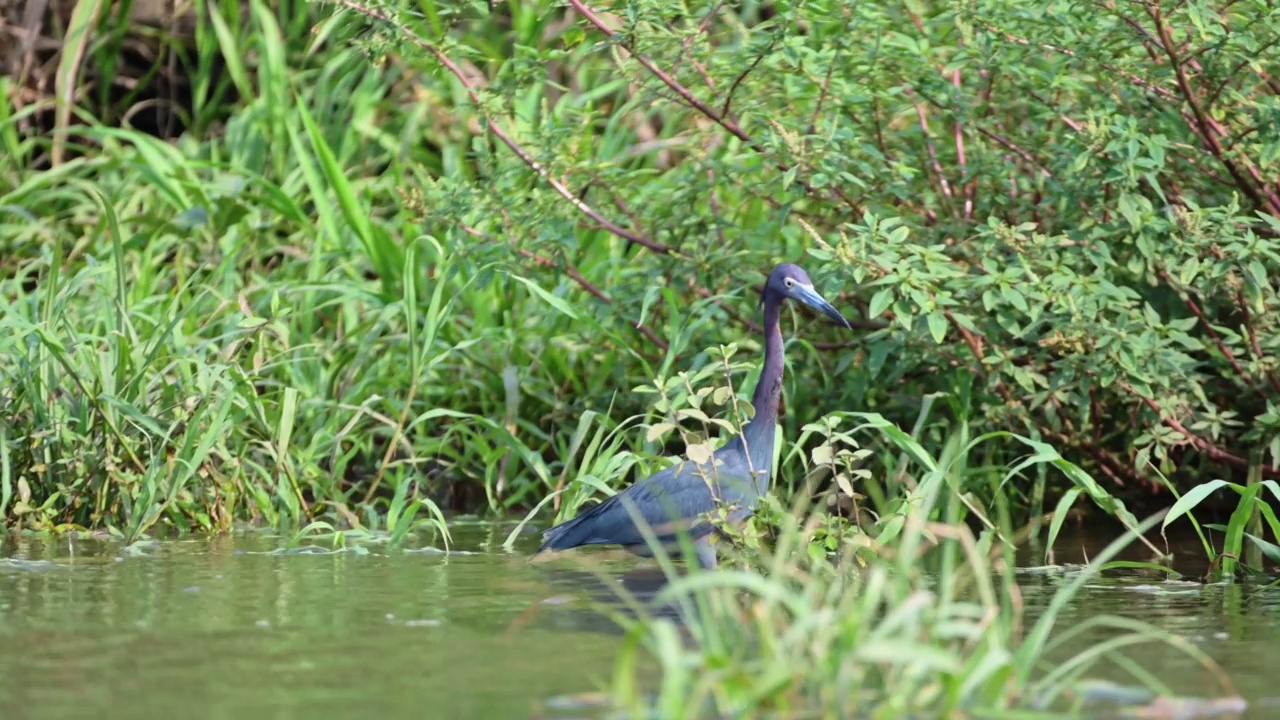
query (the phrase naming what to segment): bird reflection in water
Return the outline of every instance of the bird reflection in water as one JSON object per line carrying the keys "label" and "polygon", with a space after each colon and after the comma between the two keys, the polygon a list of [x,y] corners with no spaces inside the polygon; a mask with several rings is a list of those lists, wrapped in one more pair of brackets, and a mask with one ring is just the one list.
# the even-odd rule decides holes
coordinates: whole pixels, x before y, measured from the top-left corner
{"label": "bird reflection in water", "polygon": [[604,563],[591,570],[542,565],[537,570],[551,585],[548,596],[530,606],[513,621],[509,629],[517,630],[534,623],[550,629],[596,632],[617,635],[625,633],[624,621],[640,618],[670,620],[684,635],[697,603],[682,600],[679,595],[660,596],[672,583],[661,567],[652,564],[617,572]]}

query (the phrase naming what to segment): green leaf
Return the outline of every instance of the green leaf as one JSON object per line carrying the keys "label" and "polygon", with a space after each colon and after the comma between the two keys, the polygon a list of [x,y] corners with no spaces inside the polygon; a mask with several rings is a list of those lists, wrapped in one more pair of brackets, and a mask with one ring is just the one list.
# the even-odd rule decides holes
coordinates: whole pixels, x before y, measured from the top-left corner
{"label": "green leaf", "polygon": [[1200,259],[1197,257],[1191,257],[1182,264],[1179,273],[1179,280],[1183,285],[1190,285],[1200,271]]}
{"label": "green leaf", "polygon": [[1257,546],[1267,558],[1276,563],[1280,563],[1280,546],[1245,532],[1245,536]]}
{"label": "green leaf", "polygon": [[1000,288],[1000,292],[1005,301],[1012,305],[1021,312],[1026,312],[1029,306],[1023,294],[1011,286],[1003,284]]}
{"label": "green leaf", "polygon": [[782,189],[785,190],[793,184],[798,174],[798,166],[792,166],[783,173],[782,182]]}
{"label": "green leaf", "polygon": [[706,463],[711,459],[713,451],[710,443],[691,443],[686,446],[686,456],[693,462],[701,465]]}
{"label": "green leaf", "polygon": [[942,313],[934,312],[927,315],[927,321],[930,332],[936,343],[941,344],[945,338],[947,330],[948,324],[946,317]]}
{"label": "green leaf", "polygon": [[1280,482],[1273,480],[1264,480],[1261,484],[1272,492],[1278,502],[1280,502]]}
{"label": "green leaf", "polygon": [[869,354],[864,367],[872,379],[878,376],[880,372],[883,368],[889,353],[894,347],[888,342],[882,341],[871,345]]}
{"label": "green leaf", "polygon": [[814,465],[825,465],[832,462],[834,455],[834,449],[829,445],[820,445],[812,449],[811,456],[811,460]]}
{"label": "green leaf", "polygon": [[1047,547],[1052,548],[1071,507],[1083,491],[1081,487],[1074,487],[1067,490],[1060,499],[1054,511],[1054,515],[1050,525],[1047,541]]}
{"label": "green leaf", "polygon": [[1248,269],[1254,281],[1259,288],[1267,287],[1267,276],[1266,269],[1260,261],[1254,260],[1248,264]]}
{"label": "green leaf", "polygon": [[1167,513],[1161,525],[1162,530],[1166,528],[1176,519],[1189,512],[1212,493],[1224,487],[1231,487],[1239,492],[1241,486],[1220,479],[1216,479],[1194,487],[1180,498]]}
{"label": "green leaf", "polygon": [[581,27],[573,26],[566,30],[562,37],[563,47],[567,50],[575,47],[582,42],[585,37],[585,32]]}
{"label": "green leaf", "polygon": [[1134,230],[1140,229],[1141,224],[1141,220],[1131,195],[1126,193],[1120,195],[1117,205],[1119,211],[1125,218]]}
{"label": "green leaf", "polygon": [[866,421],[865,427],[870,427],[876,429],[923,468],[931,472],[937,470],[937,464],[925,449],[909,435],[878,413],[855,412],[850,414]]}
{"label": "green leaf", "polygon": [[710,421],[710,418],[701,410],[695,407],[689,407],[677,411],[676,416],[679,419],[693,418],[694,419],[705,423]]}
{"label": "green leaf", "polygon": [[893,301],[894,297],[894,289],[891,287],[885,287],[874,294],[869,303],[868,315],[872,318],[879,317],[890,305]]}
{"label": "green leaf", "polygon": [[992,290],[989,289],[984,291],[981,297],[983,306],[983,309],[989,312],[998,305],[998,295]]}
{"label": "green leaf", "polygon": [[531,280],[511,273],[510,277],[523,284],[534,294],[560,312],[573,319],[578,319],[579,315],[566,301],[553,295]]}

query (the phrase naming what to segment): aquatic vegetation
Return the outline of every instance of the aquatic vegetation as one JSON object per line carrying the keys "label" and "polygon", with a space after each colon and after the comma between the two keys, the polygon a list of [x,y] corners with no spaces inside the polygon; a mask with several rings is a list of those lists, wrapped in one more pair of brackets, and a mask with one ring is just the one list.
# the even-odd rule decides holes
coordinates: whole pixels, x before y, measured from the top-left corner
{"label": "aquatic vegetation", "polygon": [[[1264,561],[1280,565],[1280,523],[1271,505],[1272,501],[1280,503],[1280,484],[1273,480],[1262,480],[1259,476],[1260,467],[1254,466],[1248,483],[1243,485],[1219,479],[1206,482],[1188,489],[1169,509],[1161,525],[1162,530],[1183,517],[1192,524],[1207,556],[1214,566],[1213,576],[1231,578],[1241,571],[1257,577],[1268,578],[1274,577],[1267,573]],[[1214,493],[1221,490],[1230,490],[1240,497],[1226,524],[1216,523],[1203,524],[1195,519],[1194,509]],[[1221,546],[1216,547],[1204,531],[1205,527],[1222,532]],[[1269,530],[1271,540],[1267,539],[1265,530]]]}
{"label": "aquatic vegetation", "polygon": [[[861,429],[882,432],[913,459],[919,483],[896,507],[864,530],[847,529],[834,552],[814,557],[807,538],[827,513],[819,506],[816,517],[800,503],[784,515],[774,542],[746,555],[740,566],[713,572],[678,573],[665,556],[658,555],[672,581],[649,605],[627,602],[635,615],[614,614],[628,633],[614,676],[613,702],[634,717],[688,718],[709,716],[910,718],[981,717],[1063,717],[1102,696],[1090,683],[1102,678],[1140,691],[1141,701],[1177,706],[1178,694],[1126,653],[1138,645],[1157,644],[1199,663],[1219,687],[1222,698],[1182,703],[1187,708],[1241,707],[1231,682],[1201,648],[1184,637],[1136,619],[1098,614],[1065,628],[1057,619],[1087,583],[1098,577],[1124,546],[1159,523],[1159,515],[1140,522],[1086,565],[1067,575],[1042,613],[1030,618],[1023,603],[1014,560],[1015,534],[1005,513],[994,526],[964,522],[967,510],[955,489],[965,483],[965,457],[985,439],[961,443],[962,452],[936,458],[888,425],[868,421]],[[661,672],[655,686],[639,669],[648,654],[657,659]],[[653,614],[652,607],[677,606],[678,619]],[[1110,699],[1125,705],[1117,690]]]}

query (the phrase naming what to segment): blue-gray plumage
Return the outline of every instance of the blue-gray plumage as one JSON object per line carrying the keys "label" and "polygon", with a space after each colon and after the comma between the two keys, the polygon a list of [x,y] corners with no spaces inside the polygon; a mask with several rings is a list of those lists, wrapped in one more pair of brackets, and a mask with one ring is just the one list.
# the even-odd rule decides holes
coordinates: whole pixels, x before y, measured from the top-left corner
{"label": "blue-gray plumage", "polygon": [[769,275],[760,300],[764,308],[765,357],[762,371],[752,399],[754,414],[741,433],[712,454],[710,461],[700,464],[686,459],[638,482],[583,513],[544,532],[539,553],[596,544],[619,545],[639,556],[652,556],[636,521],[642,520],[665,547],[677,547],[677,533],[684,529],[693,544],[699,564],[706,569],[716,566],[717,558],[710,539],[715,528],[709,516],[723,503],[729,523],[738,523],[750,515],[770,484],[776,424],[784,362],[779,317],[782,302],[788,298],[809,305],[850,328],[848,321],[815,290],[807,274],[795,264],[780,264]]}

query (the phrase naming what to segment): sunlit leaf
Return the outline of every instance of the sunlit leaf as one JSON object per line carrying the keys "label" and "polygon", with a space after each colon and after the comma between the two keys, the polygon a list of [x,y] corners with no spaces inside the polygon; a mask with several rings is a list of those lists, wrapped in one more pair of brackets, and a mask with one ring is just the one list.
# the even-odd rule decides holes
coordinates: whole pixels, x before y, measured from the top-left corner
{"label": "sunlit leaf", "polygon": [[651,443],[656,441],[665,434],[675,429],[675,425],[671,423],[660,422],[650,426],[646,433],[646,441]]}
{"label": "sunlit leaf", "polygon": [[711,459],[713,450],[709,443],[691,443],[686,446],[685,454],[693,462],[699,464],[707,463]]}
{"label": "sunlit leaf", "polygon": [[510,275],[513,279],[521,283],[535,295],[558,311],[574,319],[579,317],[577,312],[564,300],[548,292],[532,280],[516,275]]}
{"label": "sunlit leaf", "polygon": [[1240,486],[1220,479],[1216,479],[1206,483],[1200,484],[1183,494],[1168,511],[1161,525],[1162,529],[1166,528],[1175,520],[1193,510],[1197,505],[1214,492],[1224,487],[1231,487],[1240,490]]}

